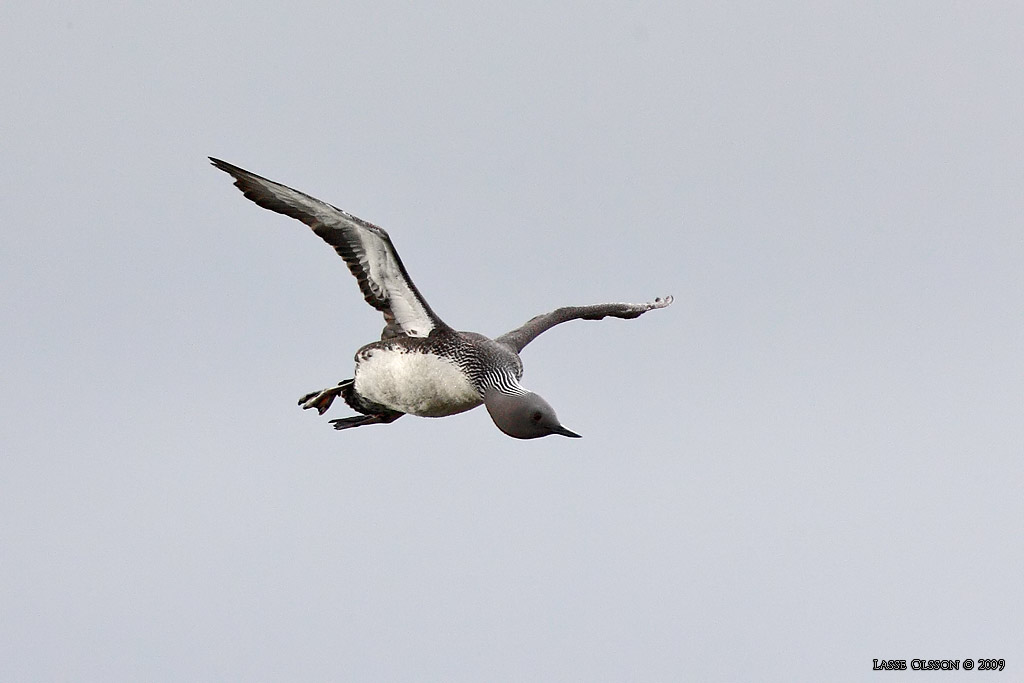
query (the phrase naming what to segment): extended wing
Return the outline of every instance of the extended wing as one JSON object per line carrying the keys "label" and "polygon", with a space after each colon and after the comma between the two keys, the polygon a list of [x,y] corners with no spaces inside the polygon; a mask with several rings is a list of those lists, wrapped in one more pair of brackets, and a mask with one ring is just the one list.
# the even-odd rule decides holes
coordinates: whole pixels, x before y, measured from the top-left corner
{"label": "extended wing", "polygon": [[635,318],[650,310],[667,307],[673,300],[672,295],[664,298],[657,298],[652,302],[638,304],[622,303],[612,303],[575,307],[565,307],[534,317],[522,326],[499,337],[494,340],[512,347],[518,353],[529,343],[543,332],[558,324],[576,319],[597,320],[608,316],[620,318]]}
{"label": "extended wing", "polygon": [[262,207],[300,220],[337,251],[356,278],[366,302],[384,314],[386,324],[381,338],[400,336],[425,337],[435,328],[446,326],[431,309],[410,279],[387,233],[383,229],[313,197],[220,160],[210,157],[212,164],[233,176],[237,187],[243,192],[245,197]]}

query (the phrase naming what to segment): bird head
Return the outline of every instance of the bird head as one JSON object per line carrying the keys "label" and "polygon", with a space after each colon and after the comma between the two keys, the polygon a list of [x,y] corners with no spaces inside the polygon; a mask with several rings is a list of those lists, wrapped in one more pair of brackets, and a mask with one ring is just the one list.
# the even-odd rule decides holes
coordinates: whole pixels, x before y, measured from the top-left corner
{"label": "bird head", "polygon": [[514,438],[529,439],[555,434],[576,438],[582,437],[561,425],[553,408],[540,396],[532,392],[518,394],[506,394],[495,388],[491,388],[485,393],[484,402],[488,412],[496,425],[502,432]]}

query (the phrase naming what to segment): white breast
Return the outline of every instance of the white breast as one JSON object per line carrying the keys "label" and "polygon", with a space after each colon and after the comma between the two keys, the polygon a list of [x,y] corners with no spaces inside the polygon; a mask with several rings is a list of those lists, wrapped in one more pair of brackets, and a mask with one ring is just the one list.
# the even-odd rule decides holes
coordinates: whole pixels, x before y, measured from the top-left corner
{"label": "white breast", "polygon": [[355,372],[355,389],[360,395],[373,402],[404,413],[428,417],[441,417],[466,411],[483,403],[480,395],[455,364],[439,356],[396,349],[378,349],[360,355]]}

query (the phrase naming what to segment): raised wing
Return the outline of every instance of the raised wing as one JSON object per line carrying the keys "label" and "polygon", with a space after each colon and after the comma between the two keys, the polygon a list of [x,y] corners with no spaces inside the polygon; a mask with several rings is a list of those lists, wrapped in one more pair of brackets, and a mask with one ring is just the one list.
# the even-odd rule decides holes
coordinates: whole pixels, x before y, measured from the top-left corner
{"label": "raised wing", "polygon": [[652,302],[636,304],[624,303],[612,303],[575,307],[563,307],[548,313],[536,316],[519,328],[497,337],[495,341],[508,345],[518,353],[529,343],[539,335],[554,326],[575,319],[598,320],[608,316],[620,318],[635,318],[650,310],[664,308],[672,303],[674,297],[668,296],[663,298],[657,298]]}
{"label": "raised wing", "polygon": [[383,313],[386,323],[381,339],[399,336],[426,337],[434,328],[446,326],[431,309],[410,279],[386,231],[349,213],[308,195],[210,156],[213,165],[234,177],[236,186],[243,192],[245,197],[262,207],[300,220],[337,251],[355,277],[367,303]]}

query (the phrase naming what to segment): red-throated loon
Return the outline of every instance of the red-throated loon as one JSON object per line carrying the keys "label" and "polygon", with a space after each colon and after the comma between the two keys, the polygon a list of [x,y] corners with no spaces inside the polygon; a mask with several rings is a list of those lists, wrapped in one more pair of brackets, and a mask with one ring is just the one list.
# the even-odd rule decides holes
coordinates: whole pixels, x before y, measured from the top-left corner
{"label": "red-throated loon", "polygon": [[411,280],[388,234],[382,229],[318,199],[211,157],[213,165],[235,177],[235,185],[252,201],[262,207],[302,221],[339,253],[357,280],[366,302],[384,314],[386,324],[380,339],[357,350],[354,377],[329,388],[307,394],[298,401],[302,407],[324,413],[339,394],[360,416],[331,420],[336,429],[391,422],[405,414],[438,417],[456,414],[484,404],[497,427],[509,436],[526,439],[556,434],[571,437],[580,436],[561,425],[553,409],[542,397],[521,387],[522,363],[518,354],[528,343],[552,326],[574,319],[633,318],[672,303],[671,295],[642,304],[613,303],[561,308],[532,318],[524,325],[492,340],[478,333],[454,331],[436,315]]}

